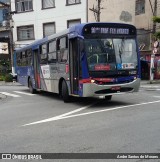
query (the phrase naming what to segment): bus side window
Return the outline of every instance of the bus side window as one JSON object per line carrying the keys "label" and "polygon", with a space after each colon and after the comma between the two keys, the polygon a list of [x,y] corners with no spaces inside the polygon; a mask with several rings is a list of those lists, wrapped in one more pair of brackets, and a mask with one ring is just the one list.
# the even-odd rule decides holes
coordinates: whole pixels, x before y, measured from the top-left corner
{"label": "bus side window", "polygon": [[44,44],[40,46],[40,63],[42,64],[46,64],[47,62],[47,44]]}
{"label": "bus side window", "polygon": [[48,62],[51,63],[55,63],[57,60],[56,47],[56,41],[55,40],[50,42],[49,42],[48,46],[49,46],[48,58]]}
{"label": "bus side window", "polygon": [[30,66],[31,66],[32,60],[32,53],[31,49],[30,49],[26,51],[27,59],[27,65]]}
{"label": "bus side window", "polygon": [[22,63],[21,61],[21,66],[26,66],[27,64],[27,58],[26,51],[23,51],[22,54],[22,61],[21,59]]}
{"label": "bus side window", "polygon": [[65,63],[68,59],[68,41],[67,37],[63,37],[57,40],[58,45],[57,43],[58,55],[58,61],[62,63]]}
{"label": "bus side window", "polygon": [[17,66],[21,66],[21,52],[20,52],[16,54]]}

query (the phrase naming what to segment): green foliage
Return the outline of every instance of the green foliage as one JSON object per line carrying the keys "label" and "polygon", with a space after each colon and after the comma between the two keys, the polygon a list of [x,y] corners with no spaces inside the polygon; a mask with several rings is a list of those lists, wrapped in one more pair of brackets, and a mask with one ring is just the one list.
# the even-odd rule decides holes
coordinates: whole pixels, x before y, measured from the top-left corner
{"label": "green foliage", "polygon": [[160,39],[160,32],[157,32],[153,35],[157,38]]}
{"label": "green foliage", "polygon": [[13,76],[10,74],[6,74],[5,76],[5,80],[4,78],[5,82],[12,82],[13,80]]}
{"label": "green foliage", "polygon": [[[160,17],[156,16],[153,17],[153,22],[156,23],[160,23]],[[160,32],[157,32],[152,35],[157,39],[160,39]]]}
{"label": "green foliage", "polygon": [[4,66],[5,67],[9,67],[10,66],[10,62],[4,59],[3,59],[1,60],[0,61],[0,65]]}
{"label": "green foliage", "polygon": [[0,75],[0,81],[4,81],[5,80],[5,76],[4,75]]}
{"label": "green foliage", "polygon": [[158,23],[160,23],[160,17],[154,16],[153,18],[153,22]]}

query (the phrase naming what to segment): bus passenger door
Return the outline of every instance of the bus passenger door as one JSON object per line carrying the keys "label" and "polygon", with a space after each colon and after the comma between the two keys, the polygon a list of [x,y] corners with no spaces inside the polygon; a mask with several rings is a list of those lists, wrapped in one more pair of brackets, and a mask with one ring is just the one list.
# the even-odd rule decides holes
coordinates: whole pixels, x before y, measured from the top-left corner
{"label": "bus passenger door", "polygon": [[34,69],[34,73],[35,85],[36,89],[40,89],[40,67],[38,55],[38,49],[36,49],[33,51],[33,55],[34,59],[32,60],[34,60],[33,64],[35,65],[33,65]]}
{"label": "bus passenger door", "polygon": [[79,54],[78,43],[78,39],[76,38],[72,38],[74,39],[70,39],[69,42],[69,47],[70,51],[69,52],[70,56],[69,54],[70,68],[69,66],[70,72],[70,82],[71,94],[73,94],[78,95],[79,85]]}

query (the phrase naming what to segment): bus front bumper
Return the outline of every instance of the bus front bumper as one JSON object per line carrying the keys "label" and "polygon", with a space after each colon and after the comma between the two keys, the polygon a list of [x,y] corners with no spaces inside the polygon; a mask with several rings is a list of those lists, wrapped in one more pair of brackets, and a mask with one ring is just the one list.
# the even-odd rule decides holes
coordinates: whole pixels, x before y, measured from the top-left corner
{"label": "bus front bumper", "polygon": [[104,85],[100,85],[93,83],[87,83],[83,84],[83,88],[82,97],[102,97],[102,98],[109,95],[113,95],[118,94],[125,93],[138,92],[140,85],[140,80],[138,77],[137,79],[131,82],[123,84],[118,84]]}

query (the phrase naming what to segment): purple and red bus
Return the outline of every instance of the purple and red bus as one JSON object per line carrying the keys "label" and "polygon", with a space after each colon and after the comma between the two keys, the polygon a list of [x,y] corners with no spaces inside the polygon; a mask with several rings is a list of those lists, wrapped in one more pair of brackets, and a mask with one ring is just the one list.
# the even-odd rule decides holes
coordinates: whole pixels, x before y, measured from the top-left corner
{"label": "purple and red bus", "polygon": [[18,82],[29,87],[31,93],[35,93],[37,90],[41,90],[49,92],[58,93],[63,98],[64,102],[68,102],[70,100],[70,96],[85,97],[102,97],[110,101],[113,95],[134,92],[138,92],[140,85],[140,58],[138,46],[136,29],[133,25],[120,23],[86,23],[84,24],[79,24],[69,28],[63,32],[55,34],[34,42],[33,43],[15,51],[14,55],[15,61],[15,66]]}

